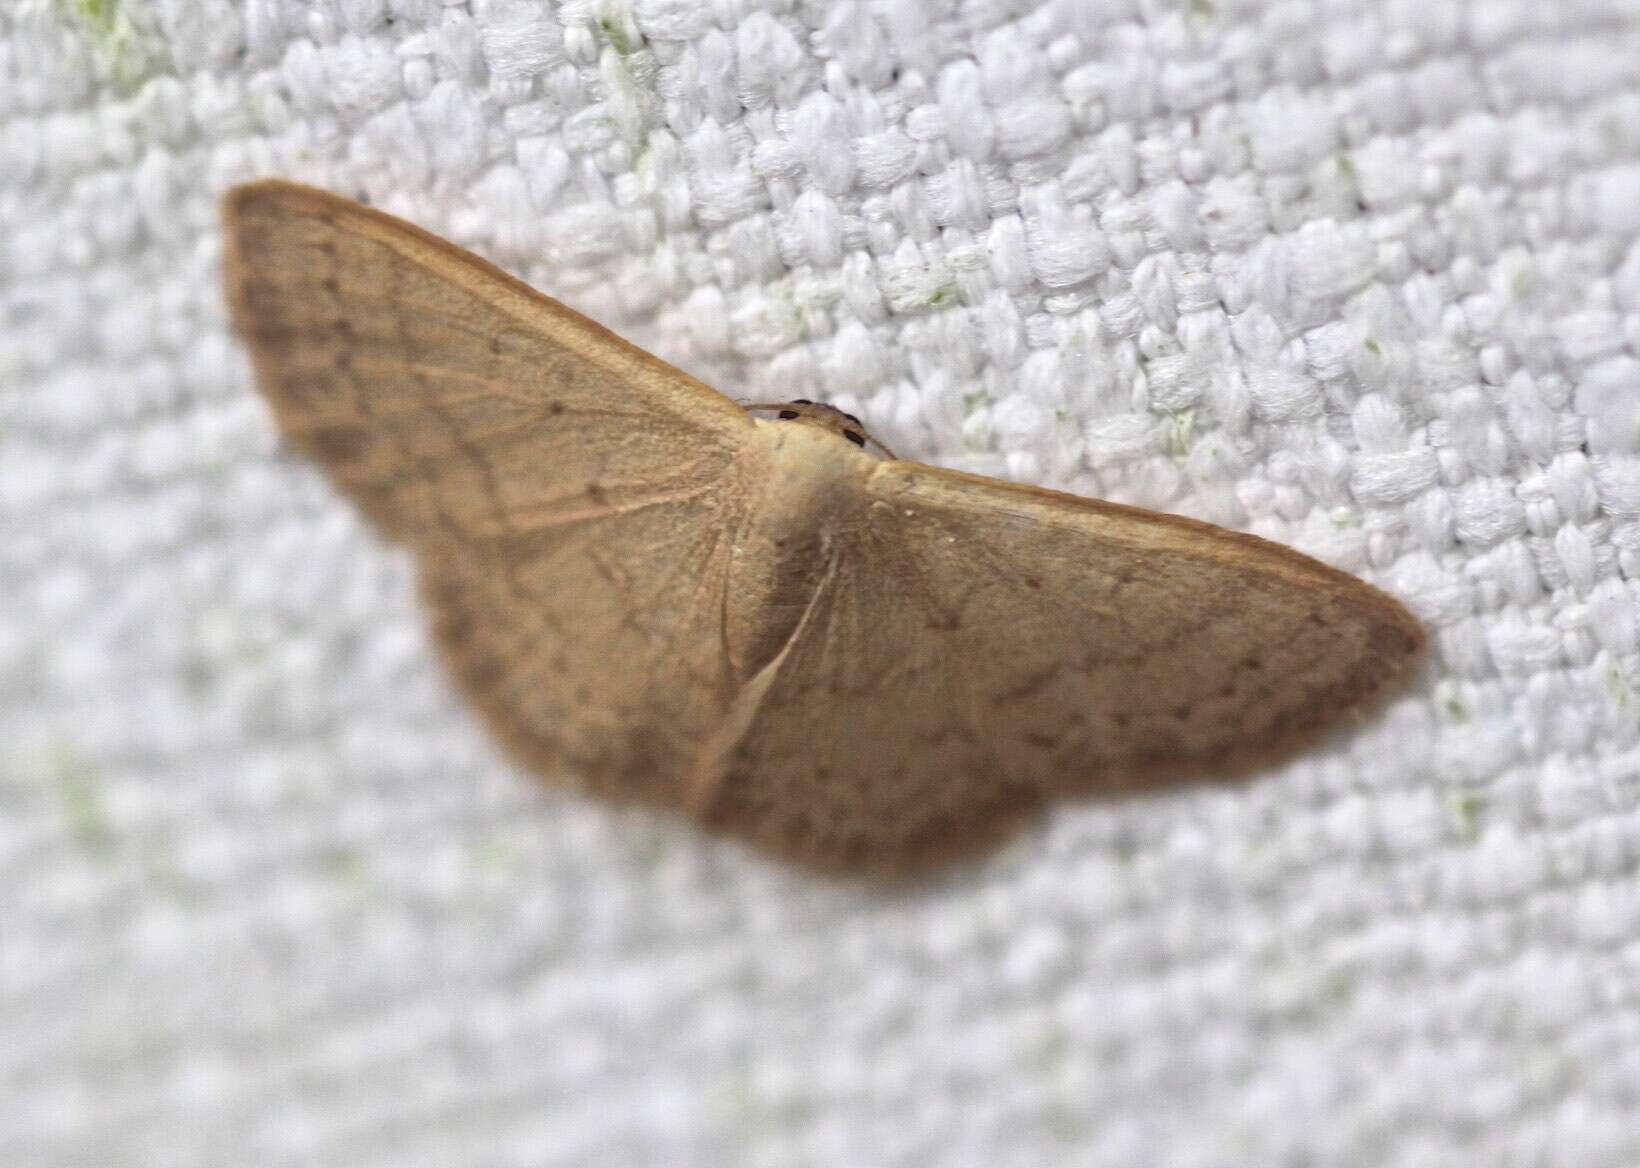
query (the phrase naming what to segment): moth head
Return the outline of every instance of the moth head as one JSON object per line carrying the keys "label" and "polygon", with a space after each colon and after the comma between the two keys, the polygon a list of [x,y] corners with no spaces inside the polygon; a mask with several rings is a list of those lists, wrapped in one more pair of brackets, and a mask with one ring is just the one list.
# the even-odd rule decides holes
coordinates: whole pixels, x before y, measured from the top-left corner
{"label": "moth head", "polygon": [[889,459],[897,457],[886,446],[875,438],[856,417],[829,405],[804,399],[797,399],[784,403],[757,403],[744,406],[749,411],[774,411],[777,420],[813,426],[834,434],[855,446],[864,449],[874,447]]}

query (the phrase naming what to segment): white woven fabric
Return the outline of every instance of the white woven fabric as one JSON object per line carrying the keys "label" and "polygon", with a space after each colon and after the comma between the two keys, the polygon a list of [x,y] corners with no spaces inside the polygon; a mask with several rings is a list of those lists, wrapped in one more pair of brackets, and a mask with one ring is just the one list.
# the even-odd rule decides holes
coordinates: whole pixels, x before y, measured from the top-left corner
{"label": "white woven fabric", "polygon": [[[870,0],[25,0],[0,7],[0,1158],[15,1165],[942,1165],[1632,1165],[1640,1161],[1640,604],[1640,10],[1632,1]],[[1000,855],[927,888],[888,895],[814,880],[669,821],[558,795],[506,767],[443,683],[412,601],[410,572],[307,467],[287,457],[227,335],[217,286],[214,199],[229,183],[271,173],[360,194],[495,259],[730,393],[832,399],[913,456],[1196,515],[1285,541],[1396,591],[1431,625],[1434,651],[1421,684],[1355,734],[1242,786],[1062,807]]]}

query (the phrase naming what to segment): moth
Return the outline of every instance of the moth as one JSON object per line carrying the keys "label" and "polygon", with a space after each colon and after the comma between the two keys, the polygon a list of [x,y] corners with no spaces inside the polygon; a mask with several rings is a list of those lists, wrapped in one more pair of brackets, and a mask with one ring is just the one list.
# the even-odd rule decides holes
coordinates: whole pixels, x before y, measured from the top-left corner
{"label": "moth", "polygon": [[537,773],[572,776],[594,794],[678,810],[705,824],[812,866],[853,872],[908,873],[998,841],[1055,796],[1125,792],[1186,778],[1225,778],[1289,755],[1405,679],[1424,642],[1421,627],[1400,603],[1365,583],[1283,546],[1196,521],[894,458],[853,416],[808,400],[744,407],[474,256],[401,220],[324,191],[267,180],[234,189],[224,201],[226,283],[233,321],[288,443],[321,466],[383,534],[413,551],[432,628],[453,677],[515,760]]}

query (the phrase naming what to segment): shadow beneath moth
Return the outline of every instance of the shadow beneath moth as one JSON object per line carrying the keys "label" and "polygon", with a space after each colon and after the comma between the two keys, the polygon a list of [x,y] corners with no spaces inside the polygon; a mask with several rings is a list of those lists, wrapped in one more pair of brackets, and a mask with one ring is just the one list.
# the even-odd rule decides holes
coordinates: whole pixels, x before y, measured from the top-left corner
{"label": "shadow beneath moth", "polygon": [[997,842],[1054,797],[1136,791],[1187,778],[1224,779],[1288,756],[1348,717],[1361,714],[1407,677],[1424,643],[1421,627],[1398,602],[1361,581],[1283,546],[1192,520],[896,459],[853,415],[807,400],[742,406],[465,251],[403,221],[324,191],[271,180],[235,188],[224,201],[227,288],[233,320],[288,443],[321,465],[385,535],[413,550],[432,627],[455,680],[514,758],[535,772],[572,777],[594,794],[667,808],[806,865],[852,873],[905,876]]}

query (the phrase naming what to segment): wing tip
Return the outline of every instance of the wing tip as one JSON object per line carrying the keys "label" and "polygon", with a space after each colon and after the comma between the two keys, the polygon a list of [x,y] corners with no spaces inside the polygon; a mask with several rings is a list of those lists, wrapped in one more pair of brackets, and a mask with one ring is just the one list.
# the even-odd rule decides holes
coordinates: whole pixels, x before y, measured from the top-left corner
{"label": "wing tip", "polygon": [[225,297],[234,331],[247,345],[252,342],[255,313],[251,304],[251,286],[257,278],[261,251],[278,247],[277,236],[283,226],[295,218],[310,218],[334,223],[349,215],[373,213],[369,205],[314,186],[275,177],[258,179],[228,188],[219,199],[218,210],[222,231],[221,275]]}
{"label": "wing tip", "polygon": [[321,188],[277,177],[267,177],[239,184],[228,189],[219,200],[220,218],[231,227],[267,208],[289,209],[294,206],[321,207],[331,211],[366,205]]}

